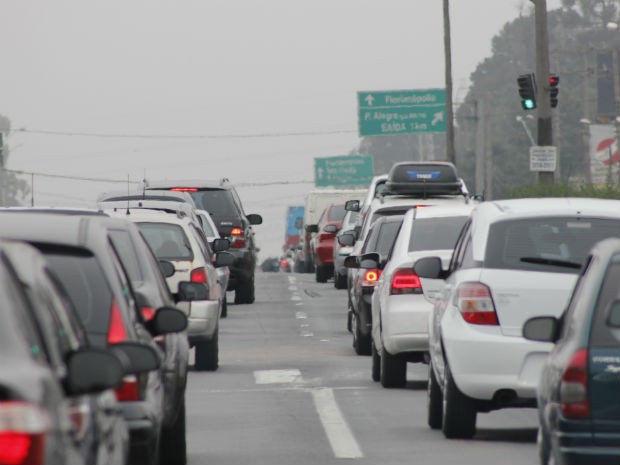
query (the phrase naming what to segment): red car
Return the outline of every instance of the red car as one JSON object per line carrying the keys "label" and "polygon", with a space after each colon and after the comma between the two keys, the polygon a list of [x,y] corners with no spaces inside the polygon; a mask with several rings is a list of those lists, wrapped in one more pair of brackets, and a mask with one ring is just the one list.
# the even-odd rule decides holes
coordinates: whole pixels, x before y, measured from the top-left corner
{"label": "red car", "polygon": [[334,243],[336,235],[341,226],[345,213],[344,204],[331,204],[325,209],[316,225],[308,225],[306,228],[308,232],[313,233],[310,243],[310,248],[315,266],[316,282],[325,282],[333,276],[334,269],[333,254]]}

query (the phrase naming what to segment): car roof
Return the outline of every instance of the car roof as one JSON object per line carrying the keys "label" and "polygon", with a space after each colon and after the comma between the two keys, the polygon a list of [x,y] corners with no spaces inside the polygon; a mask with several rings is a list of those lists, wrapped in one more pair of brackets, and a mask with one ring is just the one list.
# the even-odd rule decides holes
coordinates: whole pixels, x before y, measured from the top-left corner
{"label": "car roof", "polygon": [[131,221],[140,220],[140,221],[174,223],[177,224],[186,224],[194,222],[192,218],[185,215],[181,212],[172,213],[157,209],[141,208],[130,208],[128,209],[118,209],[104,210],[104,212],[109,214],[110,216],[118,218],[125,218]]}
{"label": "car roof", "polygon": [[432,206],[421,208],[413,208],[407,212],[406,217],[408,219],[415,216],[416,219],[429,218],[449,217],[456,216],[469,216],[470,214],[477,205],[470,203],[469,204],[455,205],[446,205]]}
{"label": "car roof", "polygon": [[191,179],[169,180],[162,180],[148,181],[146,189],[148,190],[161,189],[168,189],[176,187],[182,188],[183,187],[206,188],[211,188],[228,189],[233,187],[228,178],[222,178],[220,179],[213,179],[209,180],[201,179]]}

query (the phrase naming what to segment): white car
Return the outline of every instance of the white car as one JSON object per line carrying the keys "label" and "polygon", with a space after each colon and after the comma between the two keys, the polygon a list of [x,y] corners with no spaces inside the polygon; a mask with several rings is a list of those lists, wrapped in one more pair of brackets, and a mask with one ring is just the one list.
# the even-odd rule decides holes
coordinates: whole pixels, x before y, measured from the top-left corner
{"label": "white car", "polygon": [[344,259],[352,253],[352,246],[343,245],[338,242],[339,237],[346,233],[356,234],[355,229],[359,213],[351,211],[347,211],[342,222],[341,227],[336,236],[333,249],[334,271],[334,285],[336,289],[347,289],[347,269],[344,265]]}
{"label": "white car", "polygon": [[571,198],[538,198],[485,202],[476,207],[460,235],[447,271],[442,270],[441,257],[423,257],[414,264],[415,273],[424,278],[444,278],[445,283],[429,319],[429,339],[430,361],[428,395],[428,423],[431,428],[441,428],[447,438],[469,438],[475,435],[477,413],[512,407],[536,407],[536,391],[543,365],[553,345],[549,343],[526,340],[521,333],[525,321],[536,316],[560,316],[564,311],[581,267],[594,243],[609,237],[620,237],[620,201],[614,200]]}
{"label": "white car", "polygon": [[424,362],[428,352],[428,317],[433,307],[432,298],[440,286],[441,281],[421,279],[413,273],[413,265],[417,258],[430,255],[438,255],[447,264],[461,229],[467,220],[474,206],[470,203],[451,207],[437,206],[411,209],[406,214],[390,255],[372,296],[372,378],[386,387],[403,387],[406,383],[406,362]]}
{"label": "white car", "polygon": [[206,289],[206,296],[189,302],[178,302],[176,306],[188,316],[188,338],[190,345],[196,349],[195,366],[197,370],[216,371],[219,364],[219,321],[225,294],[217,280],[216,266],[226,265],[226,258],[233,258],[229,256],[218,254],[214,258],[195,220],[181,211],[176,214],[165,213],[161,211],[137,208],[118,211],[105,211],[112,216],[120,216],[136,223],[157,258],[171,263],[174,267],[174,273],[166,278],[170,292],[174,295],[178,293],[179,283],[185,281],[203,283]]}

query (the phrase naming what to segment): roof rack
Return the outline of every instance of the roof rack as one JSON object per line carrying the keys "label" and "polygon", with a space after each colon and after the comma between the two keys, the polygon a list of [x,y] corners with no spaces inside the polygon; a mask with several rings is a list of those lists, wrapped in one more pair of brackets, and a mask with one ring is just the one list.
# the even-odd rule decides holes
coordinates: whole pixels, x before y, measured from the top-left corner
{"label": "roof rack", "polygon": [[394,164],[389,173],[388,178],[385,184],[387,190],[382,194],[382,198],[389,195],[401,195],[425,197],[429,196],[446,195],[460,195],[467,196],[467,190],[463,188],[465,183],[458,176],[455,166],[451,163],[447,162],[401,162]]}

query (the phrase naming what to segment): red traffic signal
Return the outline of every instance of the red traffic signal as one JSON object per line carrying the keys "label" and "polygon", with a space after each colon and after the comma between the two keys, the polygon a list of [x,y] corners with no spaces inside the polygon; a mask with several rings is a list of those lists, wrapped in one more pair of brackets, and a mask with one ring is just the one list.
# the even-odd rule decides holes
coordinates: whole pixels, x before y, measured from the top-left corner
{"label": "red traffic signal", "polygon": [[558,103],[559,85],[559,80],[560,80],[559,76],[555,74],[551,74],[549,77],[550,95],[550,99],[551,107],[553,108],[557,107]]}

